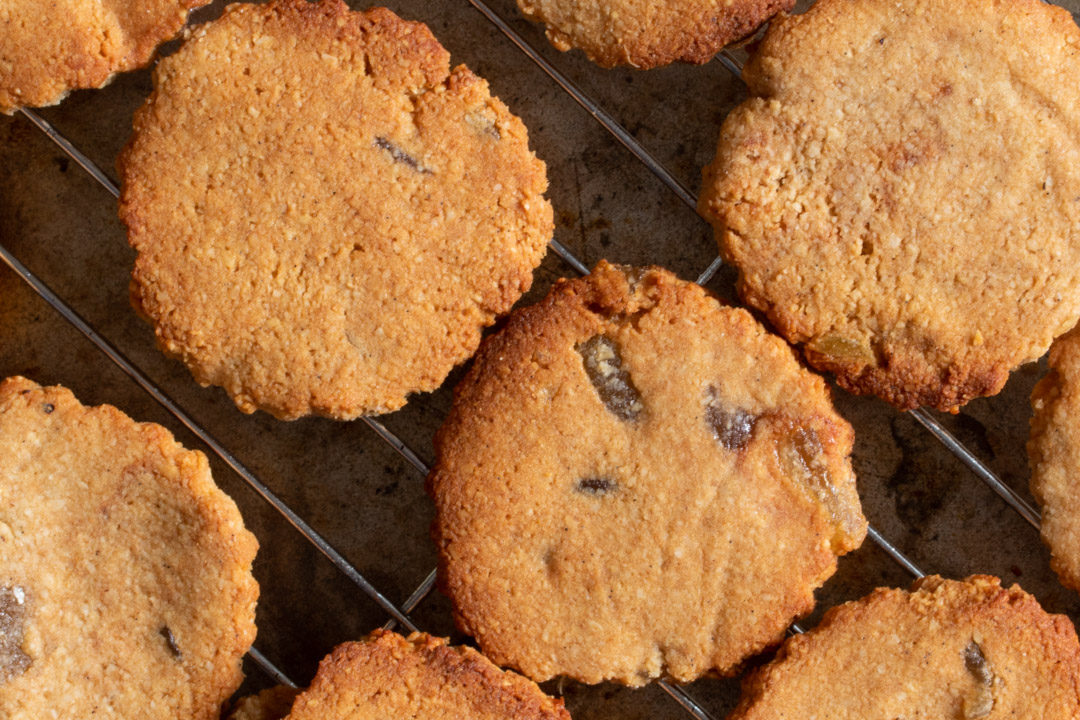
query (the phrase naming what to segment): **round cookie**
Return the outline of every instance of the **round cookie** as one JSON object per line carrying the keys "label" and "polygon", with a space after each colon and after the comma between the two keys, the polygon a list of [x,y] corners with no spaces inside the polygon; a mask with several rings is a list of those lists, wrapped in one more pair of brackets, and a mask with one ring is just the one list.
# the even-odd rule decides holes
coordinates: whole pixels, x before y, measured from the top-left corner
{"label": "round cookie", "polygon": [[724,46],[749,35],[776,13],[793,8],[796,0],[731,0],[721,3],[715,0],[548,0],[518,0],[518,6],[527,18],[546,24],[548,40],[560,51],[576,47],[582,49],[591,60],[604,67],[624,65],[642,69],[649,69],[678,61],[700,64],[706,63]]}
{"label": "round cookie", "polygon": [[120,213],[137,254],[132,286],[133,304],[154,323],[158,344],[167,354],[181,358],[201,384],[221,385],[245,413],[261,409],[288,420],[312,413],[342,419],[399,409],[409,393],[435,389],[453,367],[473,354],[483,329],[528,289],[554,227],[543,163],[528,150],[525,126],[463,65],[450,71],[448,54],[422,24],[403,21],[385,8],[353,13],[341,0],[278,0],[264,5],[232,4],[219,20],[196,28],[180,50],[157,65],[154,93],[135,117],[134,132],[119,161],[123,183]]}
{"label": "round cookie", "polygon": [[37,107],[57,104],[73,89],[102,87],[110,81],[115,73],[141,67],[149,62],[157,45],[175,35],[186,22],[188,10],[207,4],[208,0],[58,0],[0,0],[0,112],[10,114],[21,107]]}
{"label": "round cookie", "polygon": [[829,610],[818,627],[786,642],[773,662],[748,677],[743,683],[743,698],[729,720],[795,720],[815,718],[834,720],[892,720],[896,718],[930,718],[1038,720],[1071,720],[1080,714],[1080,648],[1075,631],[1067,616],[1047,614],[1033,597],[1016,586],[1004,590],[996,577],[973,576],[961,582],[930,576],[916,583],[911,592],[880,588],[867,597]]}
{"label": "round cookie", "polygon": [[479,653],[469,647],[450,647],[446,640],[415,632],[407,638],[381,629],[362,641],[340,645],[322,662],[310,688],[298,697],[288,718],[292,720],[359,720],[371,718],[406,718],[420,720],[571,720],[561,700],[549,697],[534,683],[512,672],[501,670]]}
{"label": "round cookie", "polygon": [[1031,491],[1042,506],[1041,533],[1052,554],[1051,564],[1064,585],[1080,592],[1080,495],[1078,481],[1080,477],[1080,326],[1055,341],[1049,352],[1049,372],[1034,388],[1031,400],[1034,412],[1031,422],[1031,435],[1027,446],[1031,468]]}
{"label": "round cookie", "polygon": [[972,398],[997,393],[1014,367],[1037,358],[1080,318],[1080,32],[1067,11],[1036,0],[820,0],[805,15],[777,18],[743,73],[752,97],[730,114],[723,125],[715,161],[705,169],[699,210],[714,226],[723,256],[738,267],[740,292],[747,303],[761,310],[790,342],[802,344],[811,365],[835,373],[839,384],[856,393],[874,393],[904,410],[924,405],[952,411]]}
{"label": "round cookie", "polygon": [[43,388],[21,377],[0,382],[0,535],[0,716],[8,720],[40,720],[44,718],[129,718],[149,716],[217,720],[222,704],[242,682],[240,663],[255,637],[254,613],[258,590],[250,570],[258,543],[244,527],[235,503],[214,485],[205,455],[183,449],[162,426],[134,422],[112,406],[84,407],[64,387]]}
{"label": "round cookie", "polygon": [[707,672],[732,673],[744,658],[780,640],[791,620],[813,608],[813,590],[835,571],[836,557],[860,545],[866,531],[849,459],[853,430],[833,409],[823,380],[800,367],[788,345],[765,331],[745,310],[723,306],[700,288],[658,268],[629,269],[601,262],[587,278],[560,282],[540,304],[512,314],[504,329],[484,342],[468,375],[456,389],[452,410],[436,437],[436,463],[427,485],[437,505],[433,533],[440,555],[439,584],[453,602],[458,623],[497,664],[514,666],[538,682],[560,674],[591,683],[612,680],[635,686],[661,676],[687,682]]}
{"label": "round cookie", "polygon": [[289,714],[294,701],[300,690],[285,686],[275,686],[264,690],[255,695],[243,698],[238,702],[230,715],[228,720],[281,720]]}

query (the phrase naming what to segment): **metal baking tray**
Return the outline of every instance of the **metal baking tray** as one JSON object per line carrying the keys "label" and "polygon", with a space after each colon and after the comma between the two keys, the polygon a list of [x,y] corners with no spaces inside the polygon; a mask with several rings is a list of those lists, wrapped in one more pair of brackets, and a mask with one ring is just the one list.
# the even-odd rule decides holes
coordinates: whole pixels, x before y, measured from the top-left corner
{"label": "metal baking tray", "polygon": [[[460,368],[434,393],[414,397],[403,410],[374,420],[343,423],[320,419],[282,423],[264,414],[242,415],[220,389],[198,387],[184,367],[155,350],[151,328],[129,308],[128,279],[134,256],[117,217],[114,197],[26,116],[0,117],[0,241],[8,262],[0,265],[0,373],[67,385],[87,404],[112,403],[139,420],[153,420],[171,429],[184,444],[209,454],[217,482],[236,499],[262,546],[254,569],[260,584],[258,652],[247,664],[246,692],[275,683],[274,668],[301,685],[312,678],[320,658],[339,642],[359,638],[412,605],[418,588],[427,588],[436,559],[428,534],[433,508],[423,489],[423,466],[432,459],[431,439],[448,409]],[[458,62],[482,76],[529,128],[531,145],[547,164],[557,225],[555,240],[586,267],[603,258],[626,264],[661,264],[692,281],[712,267],[706,287],[735,302],[732,270],[718,266],[712,232],[691,207],[701,168],[712,158],[720,122],[746,93],[732,71],[737,52],[700,67],[679,65],[645,72],[599,69],[578,52],[560,53],[547,44],[541,27],[523,20],[512,0],[386,0],[401,17],[425,21]],[[1001,395],[972,402],[958,415],[901,413],[877,400],[835,391],[837,408],[856,428],[855,466],[865,513],[885,544],[924,571],[959,578],[978,571],[1019,583],[1049,610],[1080,620],[1080,597],[1058,584],[1036,529],[987,484],[995,477],[1022,502],[1030,503],[1026,454],[1030,390],[1045,369],[1037,363],[1017,370]],[[722,718],[738,701],[737,679],[704,679],[679,689],[656,684],[640,690],[554,681],[546,689],[562,695],[576,720]],[[108,176],[130,131],[132,114],[151,91],[150,72],[146,70],[120,75],[104,90],[75,92],[59,106],[36,112]],[[826,607],[860,597],[879,585],[907,586],[912,572],[869,537],[861,549],[841,559],[837,574],[818,592],[819,608],[800,625],[811,627]],[[415,627],[458,640],[446,599],[432,590],[407,615]],[[558,277],[576,275],[574,265],[552,251],[536,273],[534,287],[521,304],[535,302]],[[193,14],[192,23],[214,18],[224,5],[220,1]],[[321,548],[296,529],[297,521],[326,542]],[[960,443],[949,448],[939,437],[948,432]],[[1080,0],[1060,0],[1076,16]]]}

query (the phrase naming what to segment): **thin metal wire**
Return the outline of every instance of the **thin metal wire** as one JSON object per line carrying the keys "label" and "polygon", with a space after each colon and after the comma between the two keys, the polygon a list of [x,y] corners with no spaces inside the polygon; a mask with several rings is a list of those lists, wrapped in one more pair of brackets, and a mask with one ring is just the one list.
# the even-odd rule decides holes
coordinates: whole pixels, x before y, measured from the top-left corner
{"label": "thin metal wire", "polygon": [[681,687],[669,683],[661,680],[658,683],[662,689],[666,692],[687,712],[699,720],[715,720],[714,716],[709,713],[693,698]]}
{"label": "thin metal wire", "polygon": [[298,688],[297,684],[253,646],[248,651],[249,656],[277,685],[285,685],[294,689]]}
{"label": "thin metal wire", "polygon": [[416,629],[408,617],[386,598],[332,546],[280,499],[233,455],[184,411],[158,386],[120,351],[94,329],[50,288],[24,265],[4,246],[0,244],[0,258],[55,310],[88,339],[155,400],[201,440],[267,502],[271,505],[342,572],[383,609],[410,630]]}
{"label": "thin metal wire", "polygon": [[699,285],[703,285],[709,281],[718,271],[722,267],[723,263],[722,257],[718,256],[707,267],[699,276],[695,282]]}
{"label": "thin metal wire", "polygon": [[923,409],[910,410],[910,414],[1002,498],[1035,529],[1040,529],[1042,515],[1014,490],[1003,482],[996,474],[973,454],[935,418]]}
{"label": "thin metal wire", "polygon": [[82,168],[96,180],[115,198],[119,198],[119,189],[117,183],[107,176],[102,170],[60,133],[53,128],[50,124],[33,111],[25,108],[20,108],[20,113],[41,130]]}
{"label": "thin metal wire", "polygon": [[426,477],[429,471],[428,465],[408,446],[381,423],[368,415],[360,418],[382,439],[386,442],[419,472]]}

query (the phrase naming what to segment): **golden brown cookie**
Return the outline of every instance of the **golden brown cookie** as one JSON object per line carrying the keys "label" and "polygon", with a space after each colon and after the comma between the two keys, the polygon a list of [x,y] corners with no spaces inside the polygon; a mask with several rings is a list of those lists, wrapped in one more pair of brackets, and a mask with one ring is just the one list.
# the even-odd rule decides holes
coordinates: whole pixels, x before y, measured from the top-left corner
{"label": "golden brown cookie", "polygon": [[453,366],[472,355],[484,329],[528,288],[553,228],[544,165],[528,150],[525,126],[465,66],[449,69],[449,56],[423,24],[403,21],[385,8],[353,13],[341,0],[280,0],[264,5],[232,4],[221,19],[194,29],[182,49],[157,65],[154,94],[136,115],[134,133],[119,162],[124,183],[120,212],[138,255],[133,276],[133,302],[153,323],[160,348],[184,361],[200,383],[222,385],[245,413],[260,408],[286,420],[312,413],[343,419],[398,409],[409,393],[437,388]]}
{"label": "golden brown cookie", "polygon": [[752,96],[723,123],[716,159],[705,171],[699,211],[713,223],[723,256],[739,268],[742,298],[763,311],[789,341],[801,344],[814,367],[834,372],[840,385],[857,393],[874,393],[903,409],[925,405],[951,411],[973,398],[998,393],[1012,368],[1035,359],[1080,318],[1080,32],[1067,11],[1036,0],[820,0],[805,15],[776,18],[743,74]]}
{"label": "golden brown cookie", "polygon": [[791,620],[813,608],[813,591],[835,571],[836,557],[858,546],[866,532],[850,463],[853,429],[833,409],[823,380],[800,367],[788,345],[765,331],[745,310],[723,306],[700,288],[658,268],[629,269],[601,262],[587,278],[560,282],[542,303],[512,314],[504,330],[484,341],[472,368],[457,389],[449,417],[435,438],[437,460],[428,485],[437,506],[433,534],[440,552],[440,585],[454,602],[456,620],[497,664],[513,666],[538,681],[560,674],[593,683],[609,679],[636,686],[661,676],[687,682],[709,671],[732,672],[745,657],[779,641]]}
{"label": "golden brown cookie", "polygon": [[1049,372],[1035,387],[1031,398],[1033,413],[1028,450],[1032,473],[1031,490],[1042,507],[1041,534],[1052,553],[1051,564],[1064,585],[1080,592],[1080,327],[1054,341],[1049,354]]}
{"label": "golden brown cookie", "polygon": [[571,720],[561,700],[546,696],[536,684],[512,672],[501,670],[479,653],[469,647],[450,647],[446,640],[415,632],[407,638],[381,629],[362,641],[340,645],[322,662],[310,688],[298,697],[288,718],[292,720],[354,720],[404,718],[426,720]]}
{"label": "golden brown cookie", "polygon": [[961,582],[930,576],[916,583],[911,592],[880,588],[866,598],[831,609],[816,629],[788,640],[772,663],[748,677],[743,684],[744,697],[730,720],[808,720],[813,717],[834,720],[894,720],[898,718],[977,720],[1075,720],[1080,714],[1080,648],[1075,631],[1067,616],[1047,614],[1033,597],[1016,586],[1004,590],[996,577],[973,576]]}
{"label": "golden brown cookie", "polygon": [[706,63],[724,46],[749,35],[776,13],[793,8],[796,0],[621,0],[518,0],[519,9],[529,18],[547,25],[546,36],[556,48],[562,51],[575,47],[582,49],[590,59],[604,67],[624,65],[642,69],[648,69],[678,61],[699,64]]}
{"label": "golden brown cookie", "polygon": [[241,683],[240,661],[255,637],[254,613],[258,590],[250,570],[258,543],[244,527],[235,503],[214,485],[205,455],[183,449],[162,426],[135,422],[112,406],[84,407],[63,387],[44,388],[20,377],[0,382],[0,717],[6,719],[163,717],[217,720],[223,703]]}
{"label": "golden brown cookie", "polygon": [[0,112],[10,114],[20,107],[37,107],[57,104],[73,89],[103,87],[116,73],[140,67],[148,63],[157,45],[175,35],[185,23],[189,9],[208,4],[208,0],[49,0],[0,0]]}
{"label": "golden brown cookie", "polygon": [[264,690],[255,695],[246,697],[238,701],[230,716],[230,720],[281,720],[288,716],[294,701],[300,691],[286,686],[276,686]]}

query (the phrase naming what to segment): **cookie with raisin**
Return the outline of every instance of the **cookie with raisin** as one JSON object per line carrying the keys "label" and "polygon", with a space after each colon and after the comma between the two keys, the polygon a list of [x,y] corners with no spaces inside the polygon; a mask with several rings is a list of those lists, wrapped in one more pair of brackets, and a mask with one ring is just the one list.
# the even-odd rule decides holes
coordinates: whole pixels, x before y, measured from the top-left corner
{"label": "cookie with raisin", "polygon": [[795,720],[824,717],[833,720],[891,720],[895,718],[955,718],[962,720],[1006,718],[1018,720],[1070,720],[1080,715],[1080,647],[1074,627],[1066,616],[1046,614],[1035,598],[1014,585],[1006,590],[995,577],[973,576],[959,582],[931,576],[918,581],[911,590],[879,589],[867,597],[829,610],[817,628],[787,640],[774,661],[745,679],[742,699],[730,720]]}
{"label": "cookie with raisin", "polygon": [[554,227],[544,164],[529,151],[525,126],[488,89],[488,84],[463,66],[450,69],[449,56],[424,24],[404,21],[383,7],[354,13],[340,0],[277,0],[263,5],[232,3],[220,19],[194,29],[180,50],[158,64],[153,94],[135,117],[133,134],[119,161],[123,184],[120,208],[136,258],[132,284],[133,303],[153,324],[159,347],[184,361],[200,384],[222,386],[244,413],[262,409],[286,420],[316,414],[344,420],[401,408],[408,394],[435,389],[453,367],[475,352],[482,330],[528,289]]}
{"label": "cookie with raisin", "polygon": [[116,73],[142,67],[149,62],[157,46],[175,35],[185,24],[189,10],[207,4],[208,0],[51,0],[4,0],[0,5],[0,112],[10,114],[21,107],[38,107],[58,104],[72,89],[99,88],[109,83]]}
{"label": "cookie with raisin", "polygon": [[64,387],[41,387],[21,377],[0,382],[0,716],[8,720],[40,720],[44,718],[128,718],[152,716],[214,720],[242,679],[241,660],[255,637],[254,613],[258,589],[250,571],[258,543],[246,529],[234,502],[215,486],[204,454],[183,449],[161,425],[135,422],[112,406],[85,407]]}
{"label": "cookie with raisin", "polygon": [[560,282],[541,303],[512,314],[504,329],[484,342],[469,373],[456,389],[451,413],[436,436],[436,462],[427,484],[437,509],[432,533],[439,549],[439,584],[453,602],[457,622],[497,664],[513,666],[539,682],[560,674],[590,683],[610,680],[637,686],[659,677],[685,682],[707,673],[733,673],[744,658],[780,641],[790,621],[813,608],[813,593],[835,570],[837,557],[860,545],[866,531],[850,460],[854,431],[834,410],[824,380],[801,367],[790,348],[741,309],[724,306],[699,287],[658,268],[631,269],[601,262],[588,277]]}
{"label": "cookie with raisin", "polygon": [[518,0],[518,7],[527,18],[546,24],[547,39],[560,51],[581,48],[591,60],[604,67],[628,66],[640,69],[648,69],[676,62],[704,64],[725,46],[752,34],[775,13],[793,8],[796,0],[731,0],[721,3],[711,0],[531,0]]}
{"label": "cookie with raisin", "polygon": [[1042,356],[1052,341],[1080,320],[1080,31],[1067,10],[1036,0],[820,0],[803,15],[776,18],[743,73],[751,96],[724,120],[715,161],[705,169],[699,210],[713,225],[724,258],[739,268],[739,292],[819,369],[835,373],[838,384],[854,392],[875,394],[904,410],[924,406],[953,411],[973,398],[998,393],[1013,368]]}
{"label": "cookie with raisin", "polygon": [[416,632],[406,637],[380,629],[362,641],[340,645],[322,661],[312,685],[297,698],[287,720],[360,720],[370,718],[408,718],[423,720],[571,720],[561,700],[549,697],[534,683],[515,673],[501,670],[472,648],[448,645],[447,640]]}

